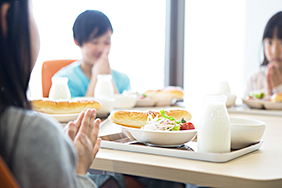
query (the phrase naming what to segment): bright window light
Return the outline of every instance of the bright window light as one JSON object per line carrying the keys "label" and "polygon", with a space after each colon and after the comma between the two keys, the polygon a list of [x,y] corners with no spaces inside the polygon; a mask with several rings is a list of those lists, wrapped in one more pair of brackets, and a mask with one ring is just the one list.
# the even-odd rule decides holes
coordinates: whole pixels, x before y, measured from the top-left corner
{"label": "bright window light", "polygon": [[136,1],[126,0],[70,0],[50,0],[46,1],[38,0],[33,0],[33,6],[34,16],[38,26],[40,37],[41,47],[37,61],[31,76],[30,84],[31,98],[37,98],[42,96],[41,83],[41,71],[42,63],[47,60],[62,59],[81,59],[80,49],[73,42],[72,26],[77,16],[82,12],[89,9],[99,10],[106,14],[109,18],[112,24],[114,32],[112,36],[112,45],[109,57],[111,68],[115,69],[128,75],[131,81],[132,90],[142,93],[143,92],[150,89],[159,89],[164,87],[164,68],[165,34],[165,19],[166,1],[160,0],[140,0]]}

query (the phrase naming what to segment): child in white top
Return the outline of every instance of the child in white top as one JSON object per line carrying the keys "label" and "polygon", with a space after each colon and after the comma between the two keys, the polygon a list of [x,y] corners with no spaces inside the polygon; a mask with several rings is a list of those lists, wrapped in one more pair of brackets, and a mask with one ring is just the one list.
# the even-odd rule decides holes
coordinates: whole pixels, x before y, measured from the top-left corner
{"label": "child in white top", "polygon": [[273,95],[271,94],[282,92],[282,10],[271,17],[266,26],[264,32],[263,37],[264,59],[262,63],[259,71],[252,75],[248,81],[247,86],[246,95],[254,93],[264,92],[267,95]]}

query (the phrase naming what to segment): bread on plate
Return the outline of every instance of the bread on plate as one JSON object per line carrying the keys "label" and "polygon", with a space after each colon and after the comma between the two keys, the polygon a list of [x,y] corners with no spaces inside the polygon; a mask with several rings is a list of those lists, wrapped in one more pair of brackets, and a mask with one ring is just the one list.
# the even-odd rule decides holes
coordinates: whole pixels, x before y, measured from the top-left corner
{"label": "bread on plate", "polygon": [[34,100],[30,101],[32,106],[33,110],[45,113],[52,114],[76,114],[88,109],[94,109],[99,110],[102,106],[102,104],[95,100],[85,99],[59,100],[53,100],[46,98],[47,99],[42,99]]}
{"label": "bread on plate", "polygon": [[276,93],[272,95],[270,100],[272,101],[270,102],[282,102],[282,92],[278,93]]}
{"label": "bread on plate", "polygon": [[[112,112],[109,118],[111,122],[117,124],[128,127],[139,128],[143,127],[146,124],[149,113],[153,118],[157,116],[161,117],[160,111],[158,110],[137,111],[121,110],[119,111]],[[169,116],[171,116],[175,118],[175,119],[179,121],[183,118],[187,121],[188,121],[192,118],[191,114],[187,111],[183,109],[165,109],[165,113]]]}

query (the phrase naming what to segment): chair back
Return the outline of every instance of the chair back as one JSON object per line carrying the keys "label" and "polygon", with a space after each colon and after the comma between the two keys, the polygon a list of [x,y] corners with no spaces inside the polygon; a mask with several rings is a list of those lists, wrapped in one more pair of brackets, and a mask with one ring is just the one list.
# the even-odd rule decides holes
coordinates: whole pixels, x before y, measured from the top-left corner
{"label": "chair back", "polygon": [[20,187],[18,183],[11,172],[1,155],[0,156],[0,177],[1,187],[10,188],[20,188]]}
{"label": "chair back", "polygon": [[51,79],[54,75],[57,72],[62,68],[74,62],[75,61],[77,61],[77,59],[70,59],[66,60],[67,59],[63,60],[51,60],[43,62],[42,69],[42,91],[43,97],[48,97],[49,95],[49,93],[52,83]]}

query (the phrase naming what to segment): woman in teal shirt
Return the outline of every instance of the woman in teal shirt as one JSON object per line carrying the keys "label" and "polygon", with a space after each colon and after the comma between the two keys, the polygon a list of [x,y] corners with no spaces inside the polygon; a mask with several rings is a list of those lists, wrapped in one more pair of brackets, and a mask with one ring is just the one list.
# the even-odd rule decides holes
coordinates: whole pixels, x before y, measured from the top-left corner
{"label": "woman in teal shirt", "polygon": [[75,21],[73,28],[73,35],[75,44],[80,47],[82,55],[82,60],[77,61],[66,67],[57,72],[54,76],[57,77],[66,77],[69,79],[68,84],[71,93],[71,97],[80,97],[85,96],[94,97],[94,91],[97,81],[97,74],[112,74],[112,82],[115,93],[121,93],[125,90],[129,90],[131,88],[129,79],[127,75],[123,73],[117,71],[110,68],[108,57],[111,45],[111,38],[113,31],[110,21],[106,15],[99,11],[91,10],[87,10],[80,14]]}

